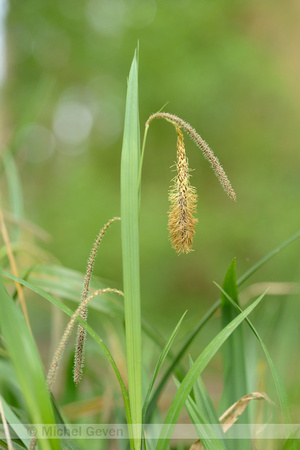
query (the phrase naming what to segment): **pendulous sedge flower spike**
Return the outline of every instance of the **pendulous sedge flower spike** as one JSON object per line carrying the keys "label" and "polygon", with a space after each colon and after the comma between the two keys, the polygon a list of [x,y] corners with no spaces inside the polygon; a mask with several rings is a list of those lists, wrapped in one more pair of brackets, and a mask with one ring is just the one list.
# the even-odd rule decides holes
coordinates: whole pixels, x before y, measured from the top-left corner
{"label": "pendulous sedge flower spike", "polygon": [[147,133],[150,122],[156,118],[163,118],[174,125],[177,133],[177,174],[173,181],[173,186],[169,193],[170,208],[168,225],[171,243],[177,253],[188,253],[191,249],[195,232],[194,228],[197,221],[194,217],[196,206],[197,197],[195,188],[190,185],[190,171],[185,151],[182,129],[193,139],[196,144],[202,151],[205,158],[209,160],[213,169],[223,188],[228,195],[232,200],[236,201],[236,195],[227,176],[218,159],[205,141],[201,137],[191,125],[175,115],[163,112],[157,112],[149,117],[145,125]]}
{"label": "pendulous sedge flower spike", "polygon": [[177,162],[176,166],[177,170],[177,174],[173,181],[173,186],[169,193],[170,209],[168,214],[169,218],[168,224],[170,239],[173,247],[177,253],[187,253],[191,251],[191,249],[195,232],[194,228],[197,221],[193,215],[195,211],[197,197],[195,188],[190,185],[190,177],[187,157],[185,151],[183,135],[179,127],[174,123],[178,135],[177,142]]}
{"label": "pendulous sedge flower spike", "polygon": [[210,162],[213,169],[223,188],[228,195],[232,200],[236,201],[236,195],[227,176],[218,159],[205,141],[201,137],[193,127],[189,124],[177,116],[172,114],[162,112],[158,112],[150,116],[146,123],[147,127],[153,119],[158,118],[163,118],[169,121],[169,122],[177,124],[180,128],[184,129],[191,138],[195,143],[202,151],[205,158]]}

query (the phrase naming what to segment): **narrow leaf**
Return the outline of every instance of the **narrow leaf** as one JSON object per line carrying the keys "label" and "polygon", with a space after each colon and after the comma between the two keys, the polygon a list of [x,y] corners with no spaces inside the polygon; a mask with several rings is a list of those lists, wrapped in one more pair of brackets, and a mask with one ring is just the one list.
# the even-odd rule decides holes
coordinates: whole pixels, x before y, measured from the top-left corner
{"label": "narrow leaf", "polygon": [[[234,404],[237,400],[247,394],[248,390],[247,385],[247,376],[245,360],[245,354],[243,334],[243,326],[239,326],[223,345],[223,380],[224,389],[221,404],[221,410],[227,409],[230,405]],[[234,257],[227,271],[223,284],[223,288],[234,300],[238,305],[238,292],[236,282],[236,261]],[[221,300],[222,326],[223,328],[234,319],[238,313],[231,303],[228,300],[226,296],[222,293]],[[241,445],[241,440],[231,440],[230,447],[238,450]],[[250,444],[243,440],[243,449],[250,448]],[[243,416],[245,423],[249,422],[248,414]]]}
{"label": "narrow leaf", "polygon": [[[213,424],[217,427],[217,431],[219,438],[223,439],[223,445],[226,449],[228,448],[226,442],[224,434],[216,411],[214,407],[208,392],[202,379],[200,375],[196,381],[193,388],[195,398],[195,402],[200,413],[204,418],[205,416],[206,423]],[[194,364],[190,357],[190,367]]]}
{"label": "narrow leaf", "polygon": [[[213,315],[220,306],[220,301],[215,303],[198,323],[193,331],[191,332],[178,352],[174,357],[170,365],[166,371],[155,391],[153,395],[147,411],[146,417],[146,421],[149,420],[154,409],[154,407],[160,394],[165,386],[170,376],[175,370],[177,366],[196,336],[203,327]],[[184,375],[182,374],[180,381]]]}
{"label": "narrow leaf", "polygon": [[157,450],[167,450],[171,436],[185,401],[191,390],[197,378],[207,365],[225,341],[237,327],[251,312],[259,303],[265,295],[263,294],[244,311],[241,313],[216,336],[205,349],[197,359],[184,379],[172,402],[165,419],[164,425],[161,432]]}
{"label": "narrow leaf", "polygon": [[187,310],[182,316],[179,321],[170,337],[168,341],[165,345],[161,353],[157,363],[150,383],[148,389],[144,402],[143,409],[143,422],[144,424],[147,408],[150,400],[150,396],[156,379],[160,369],[170,349],[177,334],[181,324],[187,312]]}
{"label": "narrow leaf", "polygon": [[[45,375],[39,354],[35,343],[32,336],[29,331],[24,317],[14,301],[10,298],[3,285],[0,278],[0,291],[1,311],[0,320],[1,330],[9,356],[14,366],[15,373],[17,377],[33,424],[55,424],[55,420],[51,402],[47,388]],[[40,439],[39,444],[41,449],[59,449],[59,444],[57,439]]]}
{"label": "narrow leaf", "polygon": [[21,436],[19,438],[28,449],[30,445],[30,438],[26,439],[23,437],[27,435],[27,431],[25,427],[14,412],[13,412],[11,408],[2,396],[0,396],[2,402],[5,415],[7,421],[14,432],[18,435],[17,430]]}
{"label": "narrow leaf", "polygon": [[[226,448],[223,444],[220,439],[220,435],[215,429],[212,425],[214,425],[214,422],[211,424],[204,415],[202,415],[200,410],[196,404],[193,400],[189,394],[186,400],[185,406],[193,424],[200,440],[204,448],[208,450],[225,450]],[[180,387],[180,383],[175,378],[175,382],[178,389]]]}
{"label": "narrow leaf", "polygon": [[139,190],[138,183],[140,159],[140,137],[138,103],[138,70],[137,55],[135,54],[131,67],[128,82],[125,117],[121,164],[121,226],[123,269],[123,282],[125,313],[126,348],[129,396],[132,421],[135,425],[135,450],[139,449],[141,444],[142,400],[141,365],[141,321],[139,255]]}

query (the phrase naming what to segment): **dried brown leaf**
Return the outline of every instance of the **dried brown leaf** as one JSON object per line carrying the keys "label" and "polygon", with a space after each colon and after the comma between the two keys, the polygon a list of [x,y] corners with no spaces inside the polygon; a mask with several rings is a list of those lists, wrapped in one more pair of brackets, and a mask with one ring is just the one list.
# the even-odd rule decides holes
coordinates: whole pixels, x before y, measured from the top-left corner
{"label": "dried brown leaf", "polygon": [[234,423],[238,420],[239,416],[243,413],[245,409],[251,400],[266,400],[270,403],[273,403],[265,393],[254,392],[249,394],[248,394],[241,398],[235,403],[227,409],[219,419],[222,426],[224,432],[228,431]]}
{"label": "dried brown leaf", "polygon": [[[244,411],[251,400],[265,400],[269,403],[273,404],[272,400],[264,393],[255,392],[248,394],[241,398],[227,409],[219,419],[225,434],[238,419],[239,417]],[[204,448],[199,439],[190,447],[190,450],[203,450]]]}

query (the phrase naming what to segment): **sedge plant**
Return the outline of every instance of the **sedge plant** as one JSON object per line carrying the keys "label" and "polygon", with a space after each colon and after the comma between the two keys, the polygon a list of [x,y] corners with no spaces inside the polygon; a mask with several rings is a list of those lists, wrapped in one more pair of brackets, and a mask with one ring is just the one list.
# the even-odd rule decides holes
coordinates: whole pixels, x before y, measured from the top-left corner
{"label": "sedge plant", "polygon": [[[247,416],[247,406],[252,400],[272,403],[264,392],[248,392],[245,346],[241,324],[245,322],[263,350],[272,375],[285,428],[286,448],[300,448],[292,433],[290,410],[285,387],[268,350],[259,333],[248,317],[264,297],[264,292],[244,309],[239,305],[238,288],[268,260],[300,236],[300,231],[256,264],[237,280],[235,258],[226,272],[223,286],[216,285],[220,291],[220,297],[189,334],[176,352],[171,349],[186,313],[182,315],[168,340],[162,339],[157,330],[141,316],[139,220],[141,205],[142,166],[148,130],[153,119],[164,119],[174,127],[177,136],[176,159],[176,173],[169,192],[170,209],[168,223],[170,242],[177,254],[191,252],[197,222],[196,213],[197,193],[192,185],[184,138],[186,132],[210,163],[224,190],[232,200],[236,201],[236,195],[225,172],[216,156],[194,128],[176,115],[164,112],[154,113],[146,122],[143,144],[141,149],[138,100],[138,59],[135,53],[128,80],[121,164],[121,215],[108,221],[100,231],[91,252],[85,276],[81,276],[70,269],[51,265],[25,268],[23,278],[17,269],[15,258],[5,226],[6,217],[1,214],[2,230],[5,251],[9,256],[11,271],[1,270],[2,276],[16,284],[16,288],[8,293],[4,285],[4,278],[0,280],[1,313],[0,318],[2,342],[1,351],[2,372],[8,375],[1,378],[1,387],[7,383],[7,391],[11,392],[9,378],[13,374],[22,399],[17,410],[11,395],[1,391],[0,412],[6,433],[0,442],[9,449],[13,444],[8,425],[15,431],[17,447],[49,449],[64,448],[89,448],[67,437],[60,439],[42,439],[39,434],[30,436],[24,426],[24,416],[29,424],[50,424],[55,427],[63,424],[67,428],[67,420],[54,396],[54,382],[74,326],[78,326],[73,377],[78,390],[84,371],[84,345],[88,334],[105,355],[114,373],[122,395],[129,437],[128,444],[131,450],[150,449],[169,450],[173,432],[185,407],[198,438],[190,449],[251,449],[250,437],[244,440],[227,439],[227,434],[240,415]],[[34,292],[44,301],[49,302],[69,317],[69,321],[62,335],[46,377],[36,343],[30,329],[23,286]],[[109,227],[116,222],[120,222],[122,243],[123,283],[122,290],[106,286],[101,279],[93,279],[93,270],[98,249]],[[87,307],[99,309],[104,314],[122,318],[125,326],[126,374],[118,366],[117,360],[101,335],[88,324]],[[222,414],[218,414],[200,375],[222,346],[224,360],[223,367],[224,392],[221,404]],[[220,308],[222,317],[222,329],[193,361],[190,357],[188,370],[182,363],[192,341]],[[159,347],[160,353],[148,385],[144,393],[142,344],[145,334]],[[158,410],[157,402],[171,376],[177,389],[155,437],[149,428]],[[57,297],[78,302],[74,311]],[[4,167],[9,178],[12,173],[7,163]],[[81,301],[77,294],[83,281]]]}

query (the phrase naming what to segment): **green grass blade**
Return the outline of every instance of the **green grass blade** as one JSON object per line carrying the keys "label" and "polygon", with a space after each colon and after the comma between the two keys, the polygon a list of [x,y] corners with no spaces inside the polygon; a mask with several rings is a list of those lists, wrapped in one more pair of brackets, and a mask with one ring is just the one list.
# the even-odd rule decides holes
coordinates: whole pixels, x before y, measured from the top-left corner
{"label": "green grass blade", "polygon": [[[193,389],[195,398],[195,402],[198,408],[202,415],[208,419],[209,423],[218,423],[219,421],[218,415],[213,405],[210,396],[200,375],[197,379]],[[194,364],[190,357],[191,366]]]}
{"label": "green grass blade", "polygon": [[[24,450],[24,446],[22,444],[22,446],[13,441],[12,440],[13,445],[13,449],[16,450]],[[4,449],[8,449],[7,444],[7,442],[1,439],[0,440],[0,446],[1,450],[2,448]]]}
{"label": "green grass blade", "polygon": [[[223,349],[223,383],[224,389],[222,397],[220,410],[222,412],[226,410],[240,398],[248,393],[246,368],[243,332],[243,326],[241,325],[231,335],[224,344]],[[226,273],[223,285],[223,289],[238,305],[238,293],[236,283],[236,260],[233,259]],[[223,328],[234,319],[238,314],[236,310],[224,294],[221,295],[221,303],[222,325]],[[230,442],[230,446],[232,450],[239,449],[241,445],[241,441],[235,439]],[[249,420],[247,409],[243,414],[243,420],[248,424]],[[244,449],[250,448],[250,444],[246,441],[242,442]]]}
{"label": "green grass blade", "polygon": [[[195,402],[198,410],[202,417],[204,417],[207,423],[215,425],[217,434],[218,432],[219,439],[222,439],[223,446],[227,449],[228,448],[226,442],[224,433],[221,425],[219,421],[218,415],[214,407],[208,392],[202,379],[200,375],[196,381],[193,388],[195,398]],[[194,364],[190,356],[190,367]]]}
{"label": "green grass blade", "polygon": [[161,353],[157,363],[150,383],[148,389],[144,402],[143,409],[143,422],[144,424],[147,409],[150,400],[150,396],[155,382],[160,369],[167,356],[177,334],[181,324],[187,312],[187,310],[182,316],[176,326],[171,335],[169,339],[165,345]]}
{"label": "green grass blade", "polygon": [[[15,303],[9,296],[2,283],[2,279],[0,279],[0,291],[1,313],[0,317],[1,331],[5,342],[9,357],[12,362],[16,376],[18,379],[25,402],[27,406],[30,418],[33,424],[56,424],[54,414],[46,383],[46,379],[40,357],[34,340],[28,329],[25,318]],[[60,449],[58,439],[40,439],[38,440],[41,450]]]}
{"label": "green grass blade", "polygon": [[[185,341],[183,345],[173,359],[169,367],[166,371],[155,391],[152,397],[147,410],[146,418],[146,422],[149,421],[159,396],[167,382],[171,374],[175,371],[177,366],[184,355],[185,355],[186,351],[198,333],[213,315],[220,305],[220,301],[213,305],[200,321],[195,328],[189,335]],[[181,373],[180,380],[185,376]],[[179,376],[179,374],[176,375]]]}
{"label": "green grass blade", "polygon": [[139,191],[138,182],[140,162],[140,137],[138,103],[138,70],[137,55],[135,54],[131,67],[128,82],[125,117],[121,164],[121,225],[123,272],[123,280],[125,315],[126,343],[126,350],[129,394],[132,421],[135,425],[135,450],[139,449],[141,445],[142,399],[141,364],[141,321],[139,255]]}
{"label": "green grass blade", "polygon": [[270,252],[264,257],[255,264],[247,271],[237,280],[237,286],[239,287],[260,268],[273,257],[275,256],[286,247],[300,237],[300,231],[296,233],[281,244]]}
{"label": "green grass blade", "polygon": [[291,433],[291,436],[285,442],[282,448],[282,450],[298,450],[299,448],[299,440],[296,436],[300,434],[296,432],[293,433]]}
{"label": "green grass blade", "polygon": [[[86,330],[89,334],[97,343],[101,348],[104,353],[108,359],[114,371],[120,386],[122,392],[126,414],[128,423],[130,424],[131,420],[129,400],[128,393],[125,385],[118,368],[109,350],[105,344],[95,331],[85,322],[79,317],[77,320]],[[74,312],[64,304],[49,294],[41,290],[41,289],[22,279],[6,272],[0,269],[0,274],[1,274],[14,281],[16,281],[39,295],[48,301],[56,306],[69,316],[72,317]]]}
{"label": "green grass blade", "polygon": [[197,378],[207,365],[225,341],[237,327],[252,311],[259,303],[266,294],[262,294],[259,298],[250,305],[246,310],[241,313],[216,336],[199,356],[187,374],[182,383],[173,400],[166,416],[165,421],[160,436],[157,450],[167,450],[173,430],[186,400]]}
{"label": "green grass blade", "polygon": [[[40,266],[36,266],[31,270],[28,278],[31,283],[52,295],[58,296],[61,298],[79,303],[81,298],[82,290],[84,279],[84,274],[62,266],[50,265],[42,265]],[[101,302],[92,302],[89,308],[96,309],[112,317],[118,317],[124,320],[124,309],[123,302],[118,295],[106,294],[101,297]],[[91,284],[91,291],[107,288],[107,283],[103,280],[97,277],[93,277]]]}
{"label": "green grass blade", "polygon": [[[285,424],[286,424],[287,438],[291,432],[289,425],[291,422],[290,411],[287,394],[284,384],[278,371],[274,363],[268,350],[259,334],[254,326],[248,318],[244,319],[258,340],[264,352],[270,368],[274,382],[280,404]],[[216,285],[232,304],[238,312],[242,311],[240,307],[233,300],[216,282]],[[300,447],[298,446],[292,448],[297,449]]]}
{"label": "green grass blade", "polygon": [[6,420],[10,424],[11,428],[15,431],[16,435],[21,434],[20,440],[22,441],[26,448],[29,448],[30,444],[30,438],[27,439],[23,437],[27,435],[27,430],[23,424],[17,416],[12,410],[8,404],[2,396],[0,396]]}
{"label": "green grass blade", "polygon": [[[220,435],[216,432],[214,427],[211,425],[216,423],[214,422],[210,423],[206,416],[203,415],[201,411],[193,400],[189,394],[185,403],[186,409],[189,415],[197,433],[203,447],[208,450],[222,450],[227,449],[220,440]],[[175,383],[178,389],[180,386],[179,381],[175,379]]]}

